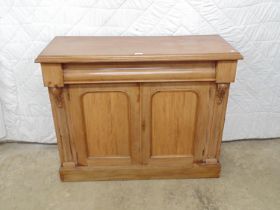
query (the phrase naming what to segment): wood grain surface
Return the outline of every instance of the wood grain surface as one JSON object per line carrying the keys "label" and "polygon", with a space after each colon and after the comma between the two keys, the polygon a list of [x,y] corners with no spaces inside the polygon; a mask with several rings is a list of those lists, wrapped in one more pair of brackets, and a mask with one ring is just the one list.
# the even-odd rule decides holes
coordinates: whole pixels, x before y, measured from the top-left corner
{"label": "wood grain surface", "polygon": [[217,35],[197,35],[195,36],[131,36],[101,37],[95,36],[59,37],[55,37],[51,42],[41,53],[37,58],[35,62],[46,63],[80,63],[103,62],[111,62],[116,61],[120,62],[139,61],[171,61],[194,60],[235,60],[243,58],[238,51],[237,51],[221,37]]}

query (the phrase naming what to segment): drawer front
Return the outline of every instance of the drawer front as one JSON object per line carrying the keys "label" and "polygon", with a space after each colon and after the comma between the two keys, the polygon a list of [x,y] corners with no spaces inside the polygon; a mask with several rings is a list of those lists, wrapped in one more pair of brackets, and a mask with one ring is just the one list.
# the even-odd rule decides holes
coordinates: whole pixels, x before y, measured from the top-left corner
{"label": "drawer front", "polygon": [[159,63],[156,62],[152,63],[145,63],[123,64],[119,63],[102,65],[102,64],[63,64],[64,74],[64,84],[74,84],[101,83],[116,83],[139,82],[152,82],[175,81],[215,81],[215,62],[179,62]]}
{"label": "drawer front", "polygon": [[211,104],[214,100],[214,94],[210,94],[215,91],[215,85],[210,83],[160,83],[154,84],[151,83],[147,84],[143,84],[141,88],[142,102],[141,108],[142,112],[141,118],[142,120],[142,147],[143,163],[148,165],[177,166],[191,166],[195,162],[199,162],[203,161],[205,147],[207,140],[210,110]]}
{"label": "drawer front", "polygon": [[130,165],[138,162],[139,156],[138,147],[139,149],[139,103],[138,99],[139,91],[139,87],[133,84],[125,85],[106,85],[83,85],[69,86],[68,91],[69,95],[68,106],[70,117],[70,130],[71,138],[73,138],[77,153],[78,164],[92,166],[106,165],[110,166],[119,165]]}

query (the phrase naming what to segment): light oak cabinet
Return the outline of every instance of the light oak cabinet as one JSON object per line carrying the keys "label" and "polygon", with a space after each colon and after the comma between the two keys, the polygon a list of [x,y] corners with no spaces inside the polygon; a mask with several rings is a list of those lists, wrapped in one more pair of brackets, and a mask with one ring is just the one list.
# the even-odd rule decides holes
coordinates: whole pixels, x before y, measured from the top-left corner
{"label": "light oak cabinet", "polygon": [[41,63],[44,83],[49,88],[49,92],[55,124],[61,163],[60,174],[62,180],[68,181],[91,180],[128,179],[173,178],[185,178],[218,177],[220,173],[219,155],[229,87],[230,83],[234,81],[237,61],[243,57],[219,36],[183,36],[181,37],[56,37],[38,57],[35,61]]}

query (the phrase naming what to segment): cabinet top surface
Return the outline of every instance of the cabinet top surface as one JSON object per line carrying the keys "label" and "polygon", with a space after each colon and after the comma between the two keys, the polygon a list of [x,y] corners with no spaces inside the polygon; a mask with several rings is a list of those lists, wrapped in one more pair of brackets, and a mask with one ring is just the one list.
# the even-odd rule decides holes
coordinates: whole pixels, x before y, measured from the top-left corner
{"label": "cabinet top surface", "polygon": [[221,37],[217,35],[194,35],[192,36],[111,36],[71,36],[55,37],[36,59],[35,62],[42,63],[76,63],[81,62],[86,63],[95,62],[127,62],[162,61],[177,61],[222,60],[235,60],[242,59],[241,54],[237,51]]}

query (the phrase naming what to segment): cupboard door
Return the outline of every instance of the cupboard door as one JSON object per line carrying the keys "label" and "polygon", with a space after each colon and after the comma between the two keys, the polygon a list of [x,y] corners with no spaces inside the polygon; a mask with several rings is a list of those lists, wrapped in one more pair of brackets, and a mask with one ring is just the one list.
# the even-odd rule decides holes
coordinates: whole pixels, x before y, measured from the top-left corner
{"label": "cupboard door", "polygon": [[171,166],[181,166],[185,167],[192,166],[194,162],[199,162],[203,161],[205,150],[204,146],[207,140],[207,133],[209,122],[209,109],[211,106],[213,94],[210,93],[216,90],[214,84],[208,83],[153,83],[143,84],[141,88],[142,106],[141,104],[142,132],[142,145],[143,163],[148,165]]}
{"label": "cupboard door", "polygon": [[110,85],[106,84],[101,84],[97,85],[75,85],[69,86],[68,91],[69,95],[68,104],[69,109],[71,129],[70,133],[75,145],[77,153],[77,160],[79,165],[100,166],[127,165],[139,163],[140,133],[139,125],[140,120],[139,111],[139,87],[135,84]]}

